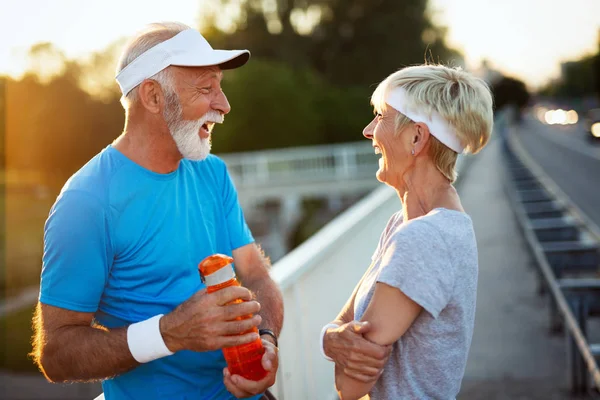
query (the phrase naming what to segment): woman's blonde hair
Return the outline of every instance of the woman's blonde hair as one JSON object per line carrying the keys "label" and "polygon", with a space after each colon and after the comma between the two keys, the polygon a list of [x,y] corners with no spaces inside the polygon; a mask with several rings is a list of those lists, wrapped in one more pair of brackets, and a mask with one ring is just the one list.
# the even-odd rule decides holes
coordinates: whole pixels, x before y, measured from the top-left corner
{"label": "woman's blonde hair", "polygon": [[[378,85],[371,98],[371,102],[378,113],[386,110],[388,106],[385,100],[387,95],[390,91],[400,87],[404,89],[410,102],[407,107],[429,114],[435,111],[445,119],[456,131],[461,144],[465,149],[465,153],[476,154],[488,143],[493,127],[493,99],[488,85],[482,80],[458,68],[452,68],[440,65],[419,65],[405,68],[390,75]],[[455,166],[458,154],[443,144],[431,134],[429,153],[438,170],[453,183],[456,179]],[[412,120],[399,112],[396,122],[397,133]]]}

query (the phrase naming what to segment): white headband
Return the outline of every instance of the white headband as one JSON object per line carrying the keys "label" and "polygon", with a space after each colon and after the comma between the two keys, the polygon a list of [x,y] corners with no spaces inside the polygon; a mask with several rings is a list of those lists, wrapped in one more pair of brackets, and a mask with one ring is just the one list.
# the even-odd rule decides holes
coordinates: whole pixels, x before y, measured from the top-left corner
{"label": "white headband", "polygon": [[179,33],[172,38],[156,45],[139,56],[119,72],[116,78],[123,94],[126,95],[144,80],[152,76],[171,65],[182,66],[194,66],[198,67],[219,65],[223,69],[228,69],[240,67],[248,61],[251,53],[247,50],[214,50],[202,35],[194,29],[188,29]]}
{"label": "white headband", "polygon": [[428,127],[431,134],[437,138],[442,143],[451,149],[458,153],[463,153],[464,147],[462,146],[454,128],[436,111],[432,111],[430,116],[408,109],[408,104],[410,104],[409,96],[404,88],[399,87],[388,92],[385,102],[399,112],[403,114],[415,122],[425,123]]}

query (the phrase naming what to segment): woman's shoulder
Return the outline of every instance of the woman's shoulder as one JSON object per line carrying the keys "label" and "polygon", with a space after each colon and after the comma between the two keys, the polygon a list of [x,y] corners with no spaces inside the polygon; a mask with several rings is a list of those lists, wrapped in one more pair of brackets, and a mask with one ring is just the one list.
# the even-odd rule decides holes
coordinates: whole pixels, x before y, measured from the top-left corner
{"label": "woman's shoulder", "polygon": [[403,214],[402,210],[400,210],[393,214],[389,219],[383,232],[382,239],[388,238],[391,233],[392,233],[400,226],[401,226],[403,219]]}
{"label": "woman's shoulder", "polygon": [[437,208],[432,210],[427,214],[415,220],[415,222],[419,222],[416,226],[425,229],[424,226],[428,226],[430,229],[434,229],[438,231],[443,235],[454,233],[472,232],[473,228],[473,224],[469,215],[462,211],[444,208]]}
{"label": "woman's shoulder", "polygon": [[388,243],[409,241],[414,242],[422,241],[429,242],[433,240],[441,243],[454,242],[463,238],[471,239],[474,235],[472,220],[466,213],[456,210],[441,208],[437,208],[425,215],[404,221],[402,211],[395,213],[389,220],[384,233]]}
{"label": "woman's shoulder", "polygon": [[390,230],[389,234],[390,242],[404,242],[408,240],[414,243],[418,242],[435,243],[439,246],[440,244],[455,243],[463,238],[470,238],[474,236],[472,221],[468,214],[460,211],[447,209],[434,209],[426,215],[405,221],[402,221],[402,213],[397,217],[396,222]]}

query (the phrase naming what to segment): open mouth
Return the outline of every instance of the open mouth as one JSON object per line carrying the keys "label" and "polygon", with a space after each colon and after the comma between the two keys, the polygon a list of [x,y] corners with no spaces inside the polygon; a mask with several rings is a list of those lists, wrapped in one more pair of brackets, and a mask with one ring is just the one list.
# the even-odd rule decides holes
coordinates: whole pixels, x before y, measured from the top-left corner
{"label": "open mouth", "polygon": [[376,155],[380,155],[382,154],[381,150],[378,146],[374,145],[374,147],[373,145],[374,151]]}
{"label": "open mouth", "polygon": [[201,131],[204,135],[202,136],[206,136],[210,135],[215,124],[215,122],[212,122],[208,121],[201,126]]}

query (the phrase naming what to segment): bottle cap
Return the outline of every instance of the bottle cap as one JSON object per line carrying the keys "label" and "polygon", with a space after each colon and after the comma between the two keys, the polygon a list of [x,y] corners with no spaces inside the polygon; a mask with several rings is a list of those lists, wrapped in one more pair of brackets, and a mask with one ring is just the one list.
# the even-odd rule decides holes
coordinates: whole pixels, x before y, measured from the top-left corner
{"label": "bottle cap", "polygon": [[200,272],[200,276],[203,283],[208,286],[211,286],[225,282],[235,277],[235,273],[232,266],[233,258],[222,254],[215,254],[206,258],[200,262],[198,267]]}

